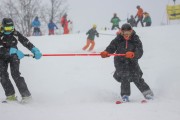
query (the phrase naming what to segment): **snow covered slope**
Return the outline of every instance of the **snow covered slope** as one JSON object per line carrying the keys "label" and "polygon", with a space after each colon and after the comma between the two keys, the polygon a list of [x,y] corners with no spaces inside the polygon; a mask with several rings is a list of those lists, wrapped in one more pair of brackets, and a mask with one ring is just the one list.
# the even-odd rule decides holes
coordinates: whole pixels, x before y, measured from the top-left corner
{"label": "snow covered slope", "polygon": [[[33,100],[32,104],[22,105],[13,103],[11,104],[4,104],[0,103],[0,120],[78,120],[180,120],[180,75],[180,54],[179,56],[180,48],[180,25],[174,26],[167,26],[144,28],[135,28],[136,31],[143,43],[144,51],[144,56],[139,61],[141,68],[144,73],[143,77],[155,93],[155,99],[147,104],[142,104],[138,102],[144,98],[132,82],[131,86],[132,94],[130,98],[131,102],[126,104],[116,105],[114,102],[120,98],[120,84],[114,80],[112,76],[114,71],[113,57],[103,59],[100,57],[44,57],[40,60],[36,60],[32,58],[24,58],[21,62],[21,66],[20,70],[27,83],[28,87],[32,94]],[[29,38],[32,43],[41,50],[42,54],[49,53],[86,53],[81,50],[86,41],[86,36],[84,32],[79,34],[53,36],[31,37]],[[104,50],[106,47],[115,36],[100,35],[100,37],[95,39],[96,43],[95,47],[95,51],[99,52]],[[2,87],[0,87],[0,100],[6,99]],[[115,34],[117,31],[99,31],[100,33]],[[25,53],[30,53],[27,49],[19,45],[20,49]],[[16,89],[18,99],[21,99],[18,90]]]}

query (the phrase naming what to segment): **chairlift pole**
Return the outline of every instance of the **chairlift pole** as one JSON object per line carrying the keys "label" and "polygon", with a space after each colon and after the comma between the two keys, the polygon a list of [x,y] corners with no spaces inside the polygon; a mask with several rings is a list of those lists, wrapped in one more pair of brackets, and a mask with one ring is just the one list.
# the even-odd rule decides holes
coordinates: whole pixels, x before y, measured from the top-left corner
{"label": "chairlift pole", "polygon": [[176,0],[173,0],[175,6],[175,4]]}

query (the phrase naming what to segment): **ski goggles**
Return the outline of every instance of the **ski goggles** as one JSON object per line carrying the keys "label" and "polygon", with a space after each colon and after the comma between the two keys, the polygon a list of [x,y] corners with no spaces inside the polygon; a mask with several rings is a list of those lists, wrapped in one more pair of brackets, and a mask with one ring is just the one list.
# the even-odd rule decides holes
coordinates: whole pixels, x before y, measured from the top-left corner
{"label": "ski goggles", "polygon": [[125,36],[130,36],[132,34],[132,30],[128,30],[130,31],[122,31],[122,34]]}
{"label": "ski goggles", "polygon": [[4,29],[6,31],[13,31],[14,30],[14,26],[5,26]]}

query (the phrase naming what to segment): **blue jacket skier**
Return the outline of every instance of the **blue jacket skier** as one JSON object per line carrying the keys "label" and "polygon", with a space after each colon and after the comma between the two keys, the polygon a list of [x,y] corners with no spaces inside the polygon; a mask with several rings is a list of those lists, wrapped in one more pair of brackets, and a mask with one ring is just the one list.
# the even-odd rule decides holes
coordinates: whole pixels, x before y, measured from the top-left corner
{"label": "blue jacket skier", "polygon": [[50,20],[50,22],[48,24],[49,35],[54,35],[54,28],[58,29],[58,28],[54,22],[52,21],[54,20]]}
{"label": "blue jacket skier", "polygon": [[41,24],[38,17],[36,16],[33,22],[32,23],[32,27],[34,28],[33,31],[33,35],[36,36],[40,36],[41,34],[40,28]]}

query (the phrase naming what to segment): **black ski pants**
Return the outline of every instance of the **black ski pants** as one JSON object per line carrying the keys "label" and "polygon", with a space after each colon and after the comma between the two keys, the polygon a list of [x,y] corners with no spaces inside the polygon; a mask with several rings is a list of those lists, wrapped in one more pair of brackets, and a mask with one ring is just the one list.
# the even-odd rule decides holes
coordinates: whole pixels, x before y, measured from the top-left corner
{"label": "black ski pants", "polygon": [[[145,93],[147,91],[151,91],[150,88],[144,80],[145,79],[141,78],[138,80],[133,81],[134,83],[141,92],[142,93]],[[121,83],[121,96],[126,95],[130,96],[131,92],[130,87],[130,82],[127,80],[122,80]],[[142,94],[144,95],[146,94]]]}
{"label": "black ski pants", "polygon": [[119,25],[113,25],[111,29],[112,30],[114,30],[116,28],[120,29]]}
{"label": "black ski pants", "polygon": [[144,27],[143,21],[143,17],[138,17],[138,19],[136,23],[136,25],[137,27],[139,22],[140,22],[142,27]]}
{"label": "black ski pants", "polygon": [[0,81],[5,92],[5,95],[8,96],[15,94],[15,91],[13,85],[10,80],[9,77],[8,70],[8,66],[10,63],[10,69],[12,77],[22,97],[26,97],[31,95],[29,91],[25,82],[24,78],[20,76],[21,72],[20,74],[19,69],[20,61],[16,55],[12,55],[12,56],[6,58],[2,58],[2,60],[0,57]]}

